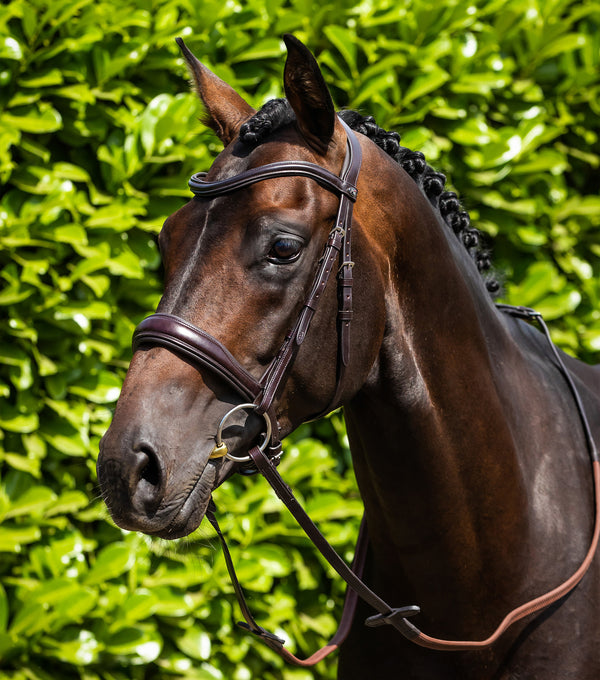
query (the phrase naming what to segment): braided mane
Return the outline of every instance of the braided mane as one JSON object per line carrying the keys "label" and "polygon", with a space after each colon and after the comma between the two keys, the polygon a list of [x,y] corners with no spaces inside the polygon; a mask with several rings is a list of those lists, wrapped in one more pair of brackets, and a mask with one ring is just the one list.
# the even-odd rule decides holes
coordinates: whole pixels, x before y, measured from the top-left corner
{"label": "braided mane", "polygon": [[[400,135],[396,132],[386,131],[378,126],[372,116],[363,116],[355,111],[345,110],[338,114],[351,129],[366,136],[400,165],[422,190],[432,206],[437,210],[444,221],[454,232],[476,264],[488,291],[494,296],[500,293],[500,284],[491,272],[491,259],[489,251],[482,247],[480,232],[471,226],[469,214],[462,207],[456,193],[445,190],[446,177],[429,166],[421,152],[410,150],[400,145]],[[295,114],[286,99],[275,99],[268,102],[249,120],[240,129],[240,141],[250,146],[257,146],[279,128],[295,120]]]}

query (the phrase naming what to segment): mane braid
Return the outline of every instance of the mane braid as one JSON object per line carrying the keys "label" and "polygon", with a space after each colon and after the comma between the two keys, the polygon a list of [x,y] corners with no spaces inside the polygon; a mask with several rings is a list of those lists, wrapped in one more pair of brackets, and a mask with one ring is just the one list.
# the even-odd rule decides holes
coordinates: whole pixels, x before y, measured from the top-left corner
{"label": "mane braid", "polygon": [[[456,193],[445,190],[446,177],[429,166],[421,152],[411,150],[400,145],[400,135],[396,132],[386,131],[378,126],[372,116],[363,116],[356,111],[344,110],[338,114],[351,129],[366,136],[399,164],[421,189],[432,205],[461,242],[475,263],[490,294],[495,297],[500,294],[500,284],[492,272],[491,257],[489,251],[482,247],[480,231],[471,226],[469,214],[463,209]],[[275,99],[268,102],[240,128],[240,142],[255,148],[272,133],[295,120],[295,114],[286,99]]]}

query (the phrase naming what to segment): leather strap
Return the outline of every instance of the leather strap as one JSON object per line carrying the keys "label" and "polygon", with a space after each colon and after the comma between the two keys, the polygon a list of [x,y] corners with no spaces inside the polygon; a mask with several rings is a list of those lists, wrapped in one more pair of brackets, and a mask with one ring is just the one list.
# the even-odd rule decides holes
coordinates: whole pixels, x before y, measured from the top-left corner
{"label": "leather strap", "polygon": [[195,195],[204,198],[212,198],[236,191],[257,182],[280,177],[303,176],[314,180],[332,192],[347,196],[351,201],[356,200],[357,194],[355,183],[343,177],[339,177],[325,168],[309,162],[289,160],[268,164],[251,169],[232,177],[212,182],[206,181],[207,173],[203,172],[195,173],[188,182],[190,188]]}
{"label": "leather strap", "polygon": [[[285,641],[258,625],[251,612],[236,574],[234,563],[225,538],[221,531],[216,518],[216,509],[212,500],[206,515],[216,532],[221,543],[228,571],[241,612],[245,621],[237,624],[248,631],[260,637],[262,641],[285,660],[291,664],[303,667],[309,667],[313,666],[337,649],[346,638],[350,630],[354,616],[358,597],[354,589],[347,589],[340,623],[336,632],[328,643],[306,659],[302,659],[289,652],[284,646]],[[364,518],[359,533],[352,570],[360,580],[362,576],[366,559],[368,541]]]}
{"label": "leather strap", "polygon": [[259,413],[267,410],[274,400],[279,388],[283,385],[288,372],[307,333],[331,274],[340,251],[344,231],[335,227],[330,233],[315,279],[294,327],[285,340],[279,353],[275,358],[261,382],[263,386],[263,392],[261,398],[257,403],[257,409]]}
{"label": "leather strap", "polygon": [[261,385],[237,361],[223,345],[212,336],[175,315],[160,313],[156,313],[143,320],[136,329],[133,336],[132,345],[134,352],[143,347],[160,345],[189,359],[194,363],[209,367],[245,398],[255,399],[261,392]]}

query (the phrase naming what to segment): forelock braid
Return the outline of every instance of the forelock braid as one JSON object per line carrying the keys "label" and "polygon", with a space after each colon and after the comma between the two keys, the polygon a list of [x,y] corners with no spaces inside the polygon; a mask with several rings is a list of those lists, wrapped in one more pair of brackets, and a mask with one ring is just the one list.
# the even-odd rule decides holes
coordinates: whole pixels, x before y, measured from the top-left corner
{"label": "forelock braid", "polygon": [[241,142],[249,146],[253,147],[257,146],[261,143],[273,132],[285,125],[294,121],[295,117],[293,110],[286,99],[275,99],[266,102],[258,112],[241,126],[239,136]]}

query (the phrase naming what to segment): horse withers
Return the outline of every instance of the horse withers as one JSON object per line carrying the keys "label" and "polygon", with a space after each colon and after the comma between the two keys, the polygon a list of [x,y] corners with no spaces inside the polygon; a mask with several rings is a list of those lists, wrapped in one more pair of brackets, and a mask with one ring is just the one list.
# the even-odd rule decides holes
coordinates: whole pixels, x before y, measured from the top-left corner
{"label": "horse withers", "polygon": [[[364,627],[372,607],[361,601],[339,657],[339,678],[486,680],[596,680],[600,675],[600,564],[592,555],[595,501],[589,454],[600,437],[600,371],[554,350],[543,335],[524,319],[497,309],[490,294],[497,286],[488,271],[490,261],[458,200],[420,154],[401,147],[396,134],[383,131],[371,119],[349,111],[336,115],[325,81],[311,53],[289,35],[284,76],[286,99],[270,102],[257,112],[181,45],[209,123],[226,147],[208,171],[189,180],[196,196],[167,220],[158,239],[165,269],[165,290],[157,311],[136,331],[135,350],[111,426],[102,440],[97,472],[108,508],[118,526],[165,538],[179,538],[195,530],[208,510],[212,491],[229,475],[263,456],[269,465],[281,455],[280,440],[304,422],[343,405],[356,475],[364,503],[368,542],[364,581],[390,604],[418,604],[422,613],[410,620],[436,639],[484,641],[506,615],[578,574],[577,582],[489,643],[439,651],[403,639],[393,625]],[[587,554],[588,573],[577,571]]]}

